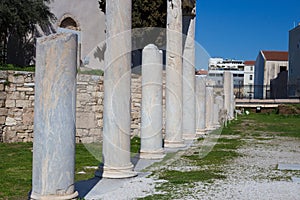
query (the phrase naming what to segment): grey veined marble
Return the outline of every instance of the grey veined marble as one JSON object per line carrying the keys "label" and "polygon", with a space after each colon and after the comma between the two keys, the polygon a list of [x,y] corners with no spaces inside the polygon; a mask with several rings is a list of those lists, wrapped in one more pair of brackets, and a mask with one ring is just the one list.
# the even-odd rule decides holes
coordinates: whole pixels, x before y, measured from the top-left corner
{"label": "grey veined marble", "polygon": [[126,178],[138,175],[133,170],[133,166],[130,160],[131,111],[130,109],[131,101],[131,94],[130,90],[131,82],[131,0],[110,0],[106,2],[106,44],[107,46],[105,54],[104,87],[104,100],[103,123],[103,162],[104,164],[102,176],[108,178]]}
{"label": "grey veined marble", "polygon": [[33,155],[32,190],[31,199],[47,199],[56,200],[72,199],[76,198],[78,194],[74,190],[75,156],[75,133],[76,91],[77,37],[73,34],[56,34],[50,36],[38,39],[37,43],[35,87],[34,129]]}
{"label": "grey veined marble", "polygon": [[162,52],[155,45],[151,44],[146,46],[143,50],[142,69],[142,94],[141,135],[141,141],[140,158],[149,159],[160,159],[164,157],[164,151],[162,145],[163,110],[162,103],[163,86],[162,85],[162,68],[163,70],[162,61]]}
{"label": "grey veined marble", "polygon": [[181,0],[171,0],[167,2],[167,37],[166,64],[166,118],[165,147],[173,148],[186,146],[184,144],[182,129],[182,104],[183,98],[182,75],[183,71],[182,70],[182,11]]}

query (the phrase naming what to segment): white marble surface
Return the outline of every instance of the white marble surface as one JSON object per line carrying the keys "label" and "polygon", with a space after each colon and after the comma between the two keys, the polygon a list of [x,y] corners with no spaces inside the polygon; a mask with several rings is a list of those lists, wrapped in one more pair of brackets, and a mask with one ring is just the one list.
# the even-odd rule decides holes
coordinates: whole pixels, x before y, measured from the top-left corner
{"label": "white marble surface", "polygon": [[143,50],[142,69],[142,94],[141,135],[141,142],[140,157],[147,159],[158,159],[163,157],[164,155],[162,140],[163,114],[162,97],[163,93],[162,82],[163,84],[162,75],[162,68],[163,70],[162,61],[162,52],[155,45],[151,44],[146,46]]}
{"label": "white marble surface", "polygon": [[206,123],[206,77],[202,76],[197,76],[196,79],[196,122],[197,134],[201,134],[200,135],[205,133]]}
{"label": "white marble surface", "polygon": [[184,146],[183,136],[182,129],[182,100],[183,96],[182,83],[182,17],[181,0],[173,0],[171,1],[167,1],[167,34],[166,71],[166,112],[165,147],[175,147]]}
{"label": "white marble surface", "polygon": [[131,121],[131,113],[130,109],[131,99],[130,89],[131,81],[131,0],[111,0],[106,2],[106,41],[107,47],[105,55],[104,86],[104,91],[103,132],[103,156],[104,168],[103,177],[112,178],[122,178],[131,177],[137,175],[133,171],[133,166],[130,160],[130,133],[131,129],[130,125]]}
{"label": "white marble surface", "polygon": [[184,45],[183,54],[183,126],[183,138],[185,139],[196,138],[196,112],[195,81],[195,39],[194,41],[195,35],[195,18],[192,14],[187,16],[183,16],[183,41]]}

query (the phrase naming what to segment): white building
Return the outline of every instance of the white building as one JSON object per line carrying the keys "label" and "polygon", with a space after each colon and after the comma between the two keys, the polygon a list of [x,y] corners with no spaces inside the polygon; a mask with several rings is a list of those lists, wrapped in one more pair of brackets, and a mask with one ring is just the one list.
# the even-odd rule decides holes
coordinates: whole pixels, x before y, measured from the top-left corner
{"label": "white building", "polygon": [[254,98],[259,99],[261,99],[270,98],[271,94],[270,93],[270,88],[271,80],[277,78],[277,77],[280,72],[287,71],[289,67],[288,62],[288,52],[284,51],[260,51],[257,57],[256,63],[255,66],[255,77],[254,81],[255,85],[254,94]]}
{"label": "white building", "polygon": [[240,70],[240,71],[244,70],[244,61],[240,60],[236,60],[226,59],[225,60],[222,58],[210,58],[209,61],[209,70]]}
{"label": "white building", "polygon": [[40,28],[40,33],[46,35],[55,32],[69,32],[76,33],[78,36],[79,47],[78,48],[78,63],[79,65],[95,69],[104,69],[104,53],[106,48],[105,43],[105,14],[100,10],[98,0],[90,0],[86,1],[78,0],[55,0],[51,1],[49,6],[56,19],[52,24],[51,28],[47,30]]}
{"label": "white building", "polygon": [[210,58],[209,61],[209,66],[208,77],[213,80],[215,81],[217,86],[222,86],[223,84],[223,75],[224,71],[230,71],[233,73],[234,81],[234,85],[237,86],[242,86],[244,82],[244,61],[238,60],[225,60],[221,58]]}
{"label": "white building", "polygon": [[253,98],[254,94],[254,81],[255,77],[254,73],[255,65],[255,61],[245,61],[244,64],[245,65],[244,70],[244,94],[246,98]]}
{"label": "white building", "polygon": [[300,25],[289,31],[289,64],[288,81],[289,89],[288,94],[289,92],[289,97],[295,97],[299,98],[300,96]]}

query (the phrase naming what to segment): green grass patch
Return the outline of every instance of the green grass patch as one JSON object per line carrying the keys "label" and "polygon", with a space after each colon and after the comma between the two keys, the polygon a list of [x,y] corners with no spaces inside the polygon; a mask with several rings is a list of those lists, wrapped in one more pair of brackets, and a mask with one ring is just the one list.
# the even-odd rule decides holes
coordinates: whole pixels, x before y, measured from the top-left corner
{"label": "green grass patch", "polygon": [[105,73],[101,70],[91,69],[87,70],[79,70],[78,72],[79,74],[92,75],[103,76],[104,74]]}
{"label": "green grass patch", "polygon": [[24,71],[33,72],[35,71],[35,67],[34,65],[28,66],[23,66],[25,67],[19,66],[18,66],[10,64],[3,64],[1,65],[0,66],[0,70],[5,71],[3,70],[19,71]]}
{"label": "green grass patch", "polygon": [[213,179],[223,179],[226,177],[217,172],[213,172],[208,170],[190,171],[184,172],[172,170],[168,171],[164,171],[164,172],[160,174],[159,178],[162,179],[167,180],[172,184],[181,184],[198,182],[203,181],[201,182],[208,181],[209,181]]}
{"label": "green grass patch", "polygon": [[0,161],[1,159],[0,168],[0,199],[27,199],[31,186],[32,178],[31,180],[32,160],[32,143],[25,143],[5,144],[1,143],[0,146]]}
{"label": "green grass patch", "polygon": [[135,138],[134,136],[131,140],[131,144],[130,149],[131,147],[131,153],[134,154],[139,153],[140,149],[141,142],[140,138],[135,136]]}
{"label": "green grass patch", "polygon": [[[0,199],[7,199],[11,200],[27,199],[28,193],[31,189],[32,181],[32,143],[0,143],[0,161],[1,159],[0,168]],[[76,144],[75,169],[75,181],[86,180],[94,177],[95,169],[87,169],[86,166],[99,166],[101,161],[99,158],[97,159],[86,149],[92,147],[87,144]],[[131,151],[134,153],[138,153],[140,148],[140,138],[134,137],[131,141]],[[102,148],[100,147],[96,149],[99,150],[99,154],[103,154],[101,152]],[[77,173],[84,170],[85,174],[77,174]]]}

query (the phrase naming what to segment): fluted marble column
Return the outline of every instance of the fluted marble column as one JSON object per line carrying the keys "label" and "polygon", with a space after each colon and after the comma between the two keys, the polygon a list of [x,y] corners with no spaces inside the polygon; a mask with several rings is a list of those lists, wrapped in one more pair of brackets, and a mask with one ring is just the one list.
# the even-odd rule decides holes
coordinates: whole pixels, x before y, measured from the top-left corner
{"label": "fluted marble column", "polygon": [[185,146],[184,143],[182,129],[182,102],[183,98],[182,77],[182,11],[181,0],[167,0],[167,31],[166,68],[166,120],[165,147],[175,148]]}
{"label": "fluted marble column", "polygon": [[234,93],[233,78],[233,74],[230,72],[224,72],[224,106],[227,112],[227,116],[229,120],[232,120],[234,117]]}
{"label": "fluted marble column", "polygon": [[200,136],[204,134],[205,134],[206,122],[206,77],[202,76],[197,76],[196,79],[196,120],[197,135]]}
{"label": "fluted marble column", "polygon": [[146,46],[143,50],[142,69],[142,94],[141,135],[141,141],[140,158],[149,159],[160,159],[164,157],[164,151],[162,145],[162,128],[163,124],[162,91],[162,86],[163,82],[162,77],[162,68],[163,70],[162,61],[162,52],[155,45],[151,44]]}
{"label": "fluted marble column", "polygon": [[33,159],[32,182],[32,188],[31,199],[39,200],[43,199],[60,200],[75,199],[79,193],[74,191],[75,155],[75,137],[76,129],[75,125],[76,99],[76,81],[77,59],[77,38],[75,34],[57,34],[46,37],[37,39],[36,62],[35,91],[34,126]]}
{"label": "fluted marble column", "polygon": [[[195,99],[196,101],[195,94],[195,39],[194,41],[195,35],[195,16],[193,8],[188,9],[186,8],[183,15],[183,126],[183,139],[196,139],[196,106]],[[195,5],[190,5],[193,6]]]}
{"label": "fluted marble column", "polygon": [[213,122],[214,116],[214,87],[213,89],[215,82],[211,80],[207,80],[206,85],[206,130],[209,131],[214,130]]}
{"label": "fluted marble column", "polygon": [[103,177],[110,178],[123,178],[132,177],[138,175],[133,170],[133,166],[130,160],[130,151],[131,113],[130,106],[131,64],[131,0],[108,0],[106,3],[106,45],[104,79],[104,99],[103,138],[103,161],[104,165],[103,170]]}

